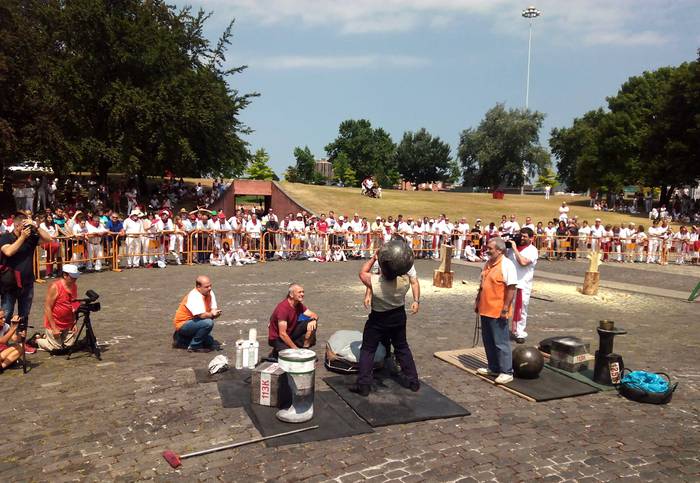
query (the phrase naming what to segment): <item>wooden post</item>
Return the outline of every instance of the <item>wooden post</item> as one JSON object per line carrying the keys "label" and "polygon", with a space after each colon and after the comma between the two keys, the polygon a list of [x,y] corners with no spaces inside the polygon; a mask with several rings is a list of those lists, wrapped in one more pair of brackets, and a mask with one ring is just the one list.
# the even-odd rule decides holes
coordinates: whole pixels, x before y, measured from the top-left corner
{"label": "wooden post", "polygon": [[598,291],[600,279],[600,274],[598,270],[602,257],[601,253],[598,250],[589,254],[587,258],[590,259],[589,268],[584,277],[584,281],[582,291],[583,294],[588,295],[596,295]]}
{"label": "wooden post", "polygon": [[451,265],[453,246],[445,244],[441,246],[440,253],[441,251],[441,263],[438,269],[434,273],[433,283],[435,287],[448,288],[452,288],[453,278],[454,273],[451,269]]}

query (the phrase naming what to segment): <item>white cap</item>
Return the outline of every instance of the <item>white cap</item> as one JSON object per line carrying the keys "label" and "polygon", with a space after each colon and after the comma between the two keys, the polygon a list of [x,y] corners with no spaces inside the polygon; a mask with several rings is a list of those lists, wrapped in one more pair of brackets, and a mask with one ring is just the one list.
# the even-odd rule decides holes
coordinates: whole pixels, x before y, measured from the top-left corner
{"label": "white cap", "polygon": [[72,278],[77,279],[80,275],[80,271],[79,271],[77,266],[73,264],[64,264],[62,268],[63,273],[69,274]]}
{"label": "white cap", "polygon": [[341,215],[337,218],[341,221],[345,220],[344,219],[344,216]]}
{"label": "white cap", "polygon": [[303,216],[300,212],[296,214],[296,217],[303,217]]}
{"label": "white cap", "polygon": [[142,216],[142,214],[139,209],[135,209],[131,212],[130,216]]}

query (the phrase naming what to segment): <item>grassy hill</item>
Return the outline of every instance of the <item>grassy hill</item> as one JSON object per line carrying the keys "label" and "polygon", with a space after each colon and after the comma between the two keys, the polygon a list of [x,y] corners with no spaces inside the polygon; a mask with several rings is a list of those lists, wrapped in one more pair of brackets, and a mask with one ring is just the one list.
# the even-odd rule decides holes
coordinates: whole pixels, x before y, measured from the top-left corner
{"label": "grassy hill", "polygon": [[486,223],[493,221],[499,223],[502,214],[515,214],[522,224],[526,216],[531,216],[534,223],[558,217],[558,208],[564,200],[571,206],[570,216],[577,215],[580,220],[587,219],[591,224],[596,217],[600,217],[604,223],[618,224],[624,222],[633,222],[648,225],[647,217],[609,212],[597,212],[588,206],[589,201],[586,197],[552,196],[550,200],[544,200],[544,196],[530,195],[514,195],[506,194],[504,200],[493,200],[491,194],[384,190],[382,199],[373,199],[360,195],[360,188],[344,188],[308,185],[295,183],[281,182],[282,187],[297,201],[317,214],[333,210],[339,215],[352,216],[355,212],[372,220],[378,215],[384,217],[400,214],[415,217],[437,217],[443,212],[453,220],[459,220],[463,215],[471,225],[476,218],[480,218]]}

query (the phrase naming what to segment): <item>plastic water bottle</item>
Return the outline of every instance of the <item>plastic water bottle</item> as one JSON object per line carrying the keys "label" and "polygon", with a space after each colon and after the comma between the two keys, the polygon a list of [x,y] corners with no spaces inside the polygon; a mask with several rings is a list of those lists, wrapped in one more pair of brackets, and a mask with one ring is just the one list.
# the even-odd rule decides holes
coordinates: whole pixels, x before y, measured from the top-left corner
{"label": "plastic water bottle", "polygon": [[257,340],[257,329],[255,328],[251,328],[249,331],[248,340],[251,342],[253,342]]}
{"label": "plastic water bottle", "polygon": [[235,364],[235,368],[238,369],[242,369],[243,367],[243,340],[238,340],[236,341]]}
{"label": "plastic water bottle", "polygon": [[249,357],[249,368],[254,369],[258,363],[259,353],[259,342],[256,340],[251,343],[249,342],[251,345]]}
{"label": "plastic water bottle", "polygon": [[242,350],[242,367],[248,368],[250,363],[249,361],[251,358],[250,356],[252,355],[250,349],[252,344],[248,341],[247,340],[243,340],[242,342],[241,340]]}

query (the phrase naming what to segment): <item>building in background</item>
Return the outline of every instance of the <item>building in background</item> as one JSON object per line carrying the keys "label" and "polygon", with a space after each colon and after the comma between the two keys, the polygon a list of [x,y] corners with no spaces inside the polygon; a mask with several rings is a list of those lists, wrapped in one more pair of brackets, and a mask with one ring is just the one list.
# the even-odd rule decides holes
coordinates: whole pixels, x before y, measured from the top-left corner
{"label": "building in background", "polygon": [[326,159],[319,159],[315,161],[314,170],[318,173],[326,180],[326,184],[328,185],[332,184],[333,176],[333,169],[332,164]]}

